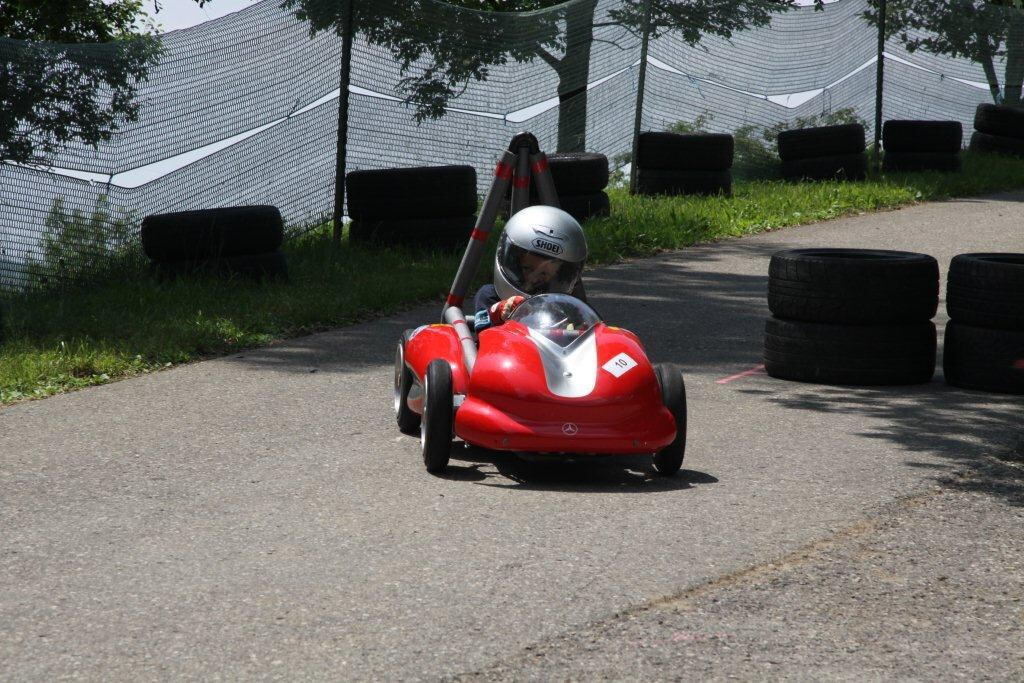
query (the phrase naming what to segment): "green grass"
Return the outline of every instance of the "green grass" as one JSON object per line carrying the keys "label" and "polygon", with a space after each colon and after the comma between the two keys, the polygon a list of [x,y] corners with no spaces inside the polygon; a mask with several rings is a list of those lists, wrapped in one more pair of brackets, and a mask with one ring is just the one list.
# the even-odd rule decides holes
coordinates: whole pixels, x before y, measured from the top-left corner
{"label": "green grass", "polygon": [[[205,279],[158,283],[141,271],[128,273],[119,281],[67,290],[21,295],[2,302],[4,326],[0,348],[0,404],[39,397],[161,369],[171,365],[227,353],[387,314],[430,300],[442,301],[462,254],[333,246],[327,228],[320,228],[285,244],[292,281],[262,285],[245,282]],[[1024,160],[965,154],[963,172],[955,174],[923,173],[889,175],[855,183],[787,183],[772,181],[736,182],[733,197],[634,198],[622,190],[610,190],[613,216],[586,224],[592,266],[722,238],[745,235],[857,213],[893,208],[923,201],[1024,188]],[[490,261],[485,260],[478,281],[489,278]]]}

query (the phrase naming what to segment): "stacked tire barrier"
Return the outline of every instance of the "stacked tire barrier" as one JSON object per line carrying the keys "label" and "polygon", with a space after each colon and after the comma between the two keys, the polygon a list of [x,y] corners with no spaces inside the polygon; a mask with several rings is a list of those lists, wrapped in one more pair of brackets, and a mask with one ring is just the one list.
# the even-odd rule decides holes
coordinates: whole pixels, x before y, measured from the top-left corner
{"label": "stacked tire barrier", "polygon": [[279,251],[283,241],[283,222],[278,208],[271,206],[243,206],[149,215],[142,221],[141,238],[145,254],[150,258],[152,272],[162,278],[193,274],[251,277],[257,280],[287,278],[287,264],[284,254]]}
{"label": "stacked tire barrier", "polygon": [[935,372],[937,330],[931,321],[938,307],[939,273],[937,260],[927,255],[904,252],[860,249],[819,249],[782,250],[771,257],[767,300],[773,317],[767,320],[764,357],[767,374],[778,378],[810,383],[856,385],[891,385],[927,383]]}
{"label": "stacked tire barrier", "polygon": [[[603,154],[587,152],[572,152],[570,153],[554,153],[547,155],[549,166],[558,197],[560,207],[581,223],[590,218],[608,216],[610,212],[610,201],[605,191],[609,181],[609,170],[607,157]],[[535,183],[530,184],[530,205],[541,204]],[[506,199],[502,211],[503,215],[508,216],[511,206],[511,187],[506,194]]]}
{"label": "stacked tire barrier", "polygon": [[971,137],[970,150],[976,151],[1024,157],[1024,109],[1004,105],[982,104],[977,107],[974,122],[975,131]]}
{"label": "stacked tire barrier", "polygon": [[974,253],[955,256],[951,262],[947,282],[947,311],[951,319],[946,328],[943,362],[946,383],[959,387],[1011,394],[1024,394],[1024,254]]}
{"label": "stacked tire barrier", "polygon": [[400,245],[451,248],[463,247],[474,227],[477,208],[476,172],[472,166],[451,166],[355,171],[346,175],[348,213],[352,221],[349,228],[349,242],[375,242],[387,245]]}
{"label": "stacked tire barrier", "polygon": [[949,172],[959,170],[961,166],[960,152],[963,140],[962,123],[955,121],[888,120],[883,127],[882,141],[885,153],[883,159],[883,171],[909,171],[932,170]]}
{"label": "stacked tire barrier", "polygon": [[[581,223],[589,218],[607,216],[610,212],[610,201],[605,191],[609,181],[608,159],[604,154],[594,153],[552,153],[547,157],[561,208]],[[531,203],[539,203],[539,196],[534,185],[531,185]]]}
{"label": "stacked tire barrier", "polygon": [[860,180],[866,177],[867,168],[865,132],[861,124],[844,124],[840,125],[782,131],[777,138],[779,156],[781,160],[781,175],[788,180]]}
{"label": "stacked tire barrier", "polygon": [[634,167],[637,174],[636,193],[646,195],[731,195],[732,183],[732,168],[734,156],[734,137],[727,134],[679,134],[667,132],[646,132],[639,135],[636,162]]}

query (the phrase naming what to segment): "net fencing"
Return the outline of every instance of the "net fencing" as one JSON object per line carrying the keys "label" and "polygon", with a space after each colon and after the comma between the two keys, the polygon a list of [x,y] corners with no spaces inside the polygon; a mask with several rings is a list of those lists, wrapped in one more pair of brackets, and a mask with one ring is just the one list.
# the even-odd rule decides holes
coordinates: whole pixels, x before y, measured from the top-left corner
{"label": "net fencing", "polygon": [[[75,280],[115,258],[139,258],[138,225],[145,214],[249,204],[279,206],[291,233],[305,231],[329,218],[333,210],[342,40],[334,29],[311,33],[311,23],[267,0],[230,16],[160,36],[160,50],[145,79],[133,82],[139,116],[94,146],[72,142],[29,164],[0,163],[0,289]],[[480,193],[486,191],[495,160],[515,132],[530,130],[546,150],[596,150],[621,165],[629,160],[638,92],[643,26],[635,20],[644,0],[575,0],[529,14],[481,12],[429,0],[356,0],[356,36],[352,53],[347,170],[469,163],[477,169]],[[780,11],[777,3],[748,0],[695,0],[675,27],[655,15],[648,52],[641,129],[722,132],[737,135],[738,171],[754,173],[772,156],[773,135],[784,128],[859,119],[873,135],[878,30],[864,16],[874,8],[867,0],[833,0],[820,12],[809,6]],[[885,43],[884,118],[959,120],[969,132],[977,103],[1019,96],[1024,46],[1021,12],[970,0],[921,0],[890,0],[891,35]],[[118,45],[45,45],[0,38],[0,82],[6,111],[20,95],[19,83],[72,72],[77,64],[115,65],[124,55]],[[117,92],[101,83],[95,99],[109,103]],[[29,140],[34,133],[24,121],[15,121],[15,134]],[[733,30],[730,23],[745,16],[756,25]],[[11,130],[0,115],[0,133]],[[431,108],[440,118],[422,117]]]}

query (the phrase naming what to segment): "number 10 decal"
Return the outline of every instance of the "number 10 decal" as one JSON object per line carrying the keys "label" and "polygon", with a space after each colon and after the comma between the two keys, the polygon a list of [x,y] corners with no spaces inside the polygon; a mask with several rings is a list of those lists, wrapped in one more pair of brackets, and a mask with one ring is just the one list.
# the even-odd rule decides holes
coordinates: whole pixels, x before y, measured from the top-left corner
{"label": "number 10 decal", "polygon": [[633,368],[637,366],[637,362],[626,353],[620,353],[604,364],[602,368],[617,378],[621,376]]}

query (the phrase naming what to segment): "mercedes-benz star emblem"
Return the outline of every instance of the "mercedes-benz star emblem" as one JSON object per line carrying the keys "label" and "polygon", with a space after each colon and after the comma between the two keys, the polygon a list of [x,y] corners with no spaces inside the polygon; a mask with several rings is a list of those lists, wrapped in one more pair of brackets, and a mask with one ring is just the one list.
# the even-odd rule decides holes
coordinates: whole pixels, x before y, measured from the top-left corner
{"label": "mercedes-benz star emblem", "polygon": [[579,429],[577,425],[573,423],[565,423],[562,427],[563,433],[570,436],[574,435],[578,433]]}

